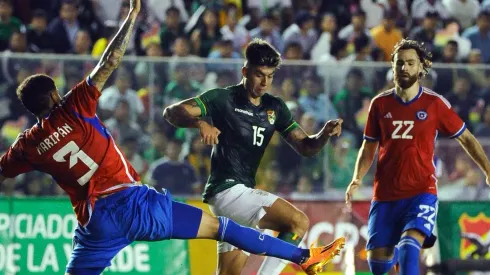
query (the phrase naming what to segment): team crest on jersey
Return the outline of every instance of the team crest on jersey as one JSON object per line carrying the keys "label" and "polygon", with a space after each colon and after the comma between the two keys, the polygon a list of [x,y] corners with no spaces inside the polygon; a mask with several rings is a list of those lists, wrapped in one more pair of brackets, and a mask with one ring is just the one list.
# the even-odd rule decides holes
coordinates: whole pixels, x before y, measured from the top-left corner
{"label": "team crest on jersey", "polygon": [[426,120],[428,115],[425,111],[418,111],[416,114],[417,119],[422,120]]}
{"label": "team crest on jersey", "polygon": [[273,110],[268,110],[267,113],[268,120],[270,124],[274,124],[274,123],[276,119],[275,111]]}

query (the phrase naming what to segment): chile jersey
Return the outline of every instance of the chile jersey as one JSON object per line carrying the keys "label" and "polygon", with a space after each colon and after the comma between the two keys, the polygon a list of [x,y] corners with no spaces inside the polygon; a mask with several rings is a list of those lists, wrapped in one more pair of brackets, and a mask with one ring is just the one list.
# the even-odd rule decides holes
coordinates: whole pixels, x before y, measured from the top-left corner
{"label": "chile jersey", "polygon": [[50,174],[69,196],[78,220],[81,225],[87,225],[94,206],[95,201],[98,196],[110,194],[132,185],[139,181],[139,177],[129,162],[125,158],[104,126],[96,115],[97,101],[101,94],[95,87],[90,84],[90,79],[88,78],[72,89],[63,99],[62,103],[54,108],[49,115],[30,129],[21,134],[0,160],[0,173],[7,178],[15,177],[20,174],[35,170]]}
{"label": "chile jersey", "polygon": [[374,201],[390,201],[402,199],[425,193],[437,194],[437,180],[435,176],[434,156],[435,142],[439,133],[455,138],[462,134],[466,128],[465,124],[451,108],[450,103],[442,96],[424,87],[420,87],[419,93],[410,102],[403,102],[395,93],[394,89],[379,94],[372,100],[364,133],[364,138],[369,141],[379,141],[378,159],[374,182]]}

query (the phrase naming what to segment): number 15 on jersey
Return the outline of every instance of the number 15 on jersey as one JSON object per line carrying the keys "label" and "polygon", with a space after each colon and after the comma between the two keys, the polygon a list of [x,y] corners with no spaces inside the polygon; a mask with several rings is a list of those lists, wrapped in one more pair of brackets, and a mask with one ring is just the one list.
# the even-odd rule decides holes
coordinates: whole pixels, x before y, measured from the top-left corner
{"label": "number 15 on jersey", "polygon": [[257,146],[261,146],[263,143],[264,137],[263,133],[265,130],[265,128],[256,126],[252,126],[253,128],[254,133],[253,134],[253,145]]}

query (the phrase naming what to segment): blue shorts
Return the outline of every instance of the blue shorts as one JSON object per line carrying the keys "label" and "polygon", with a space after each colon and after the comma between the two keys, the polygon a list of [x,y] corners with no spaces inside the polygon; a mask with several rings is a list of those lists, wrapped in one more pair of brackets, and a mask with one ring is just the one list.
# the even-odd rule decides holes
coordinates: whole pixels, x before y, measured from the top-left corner
{"label": "blue shorts", "polygon": [[[67,266],[66,272],[73,274],[80,273],[77,269],[90,268],[94,270],[100,267],[100,271],[107,267],[118,252],[134,241],[156,241],[168,239],[172,236],[173,225],[172,216],[172,196],[165,190],[161,193],[150,187],[144,185],[131,187],[96,201],[90,221],[86,227],[78,226],[75,232],[73,241],[74,247],[72,254]],[[96,274],[101,272],[93,272]]]}
{"label": "blue shorts", "polygon": [[[410,229],[416,229],[426,236],[426,242],[435,241],[435,236],[432,235],[436,220],[438,199],[436,195],[430,194],[421,194],[410,198],[393,201],[373,201],[370,208],[368,224],[368,241],[366,245],[367,250],[384,247],[393,247],[397,245],[401,237],[402,233]],[[424,246],[432,246],[429,244],[424,244]]]}

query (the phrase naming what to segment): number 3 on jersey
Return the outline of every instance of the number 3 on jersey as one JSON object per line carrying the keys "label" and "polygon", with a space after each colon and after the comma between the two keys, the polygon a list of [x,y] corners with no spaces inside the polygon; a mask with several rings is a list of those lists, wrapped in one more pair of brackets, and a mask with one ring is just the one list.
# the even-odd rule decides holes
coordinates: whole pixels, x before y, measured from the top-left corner
{"label": "number 3 on jersey", "polygon": [[78,160],[80,160],[86,165],[87,165],[90,170],[77,180],[78,183],[83,186],[87,183],[99,167],[84,151],[82,151],[74,141],[70,141],[53,155],[54,160],[58,162],[65,162],[65,156],[70,153],[69,160],[69,167],[70,169],[78,163]]}
{"label": "number 3 on jersey", "polygon": [[396,127],[392,134],[392,139],[413,139],[413,137],[414,136],[410,135],[410,132],[414,126],[414,121],[408,121],[394,120],[392,125],[396,126]]}
{"label": "number 3 on jersey", "polygon": [[253,138],[253,145],[260,146],[262,145],[264,138],[263,131],[264,133],[265,128],[256,126],[252,126],[254,131]]}

